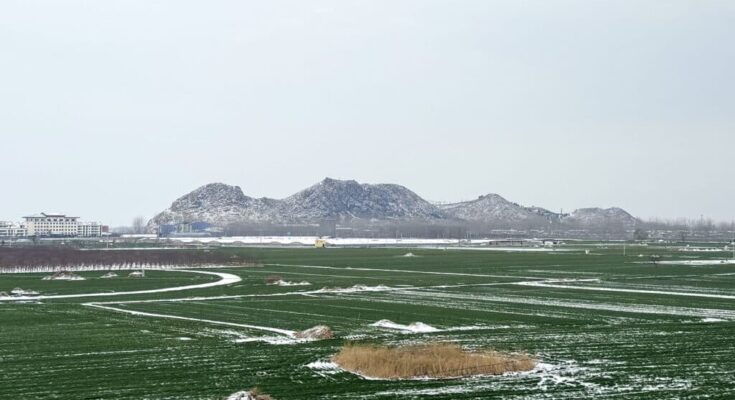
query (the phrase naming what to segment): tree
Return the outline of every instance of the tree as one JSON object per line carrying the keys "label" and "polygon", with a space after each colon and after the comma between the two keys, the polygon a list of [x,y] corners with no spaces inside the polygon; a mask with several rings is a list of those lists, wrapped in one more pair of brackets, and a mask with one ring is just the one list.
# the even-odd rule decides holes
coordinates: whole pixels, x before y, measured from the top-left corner
{"label": "tree", "polygon": [[141,216],[138,216],[133,219],[132,224],[132,229],[134,234],[141,234],[145,233],[146,227],[146,223],[145,218]]}
{"label": "tree", "polygon": [[642,229],[638,228],[634,230],[634,239],[638,241],[640,241],[647,240],[649,236],[648,237],[648,232]]}

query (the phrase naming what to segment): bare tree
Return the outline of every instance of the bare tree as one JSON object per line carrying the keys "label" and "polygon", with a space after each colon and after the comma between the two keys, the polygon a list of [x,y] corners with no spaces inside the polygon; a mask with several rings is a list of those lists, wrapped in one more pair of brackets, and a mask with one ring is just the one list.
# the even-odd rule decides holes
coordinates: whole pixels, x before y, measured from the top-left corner
{"label": "bare tree", "polygon": [[132,224],[133,233],[136,234],[140,234],[145,233],[146,226],[146,222],[144,217],[140,216],[138,216],[133,219]]}

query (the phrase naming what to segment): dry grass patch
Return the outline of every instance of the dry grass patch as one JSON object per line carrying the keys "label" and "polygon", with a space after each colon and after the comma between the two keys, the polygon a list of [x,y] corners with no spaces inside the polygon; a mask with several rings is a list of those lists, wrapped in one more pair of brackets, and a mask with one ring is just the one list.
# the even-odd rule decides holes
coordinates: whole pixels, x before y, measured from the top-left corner
{"label": "dry grass patch", "polygon": [[372,345],[346,345],[331,359],[345,370],[368,377],[385,379],[438,378],[451,378],[481,375],[495,375],[511,372],[533,370],[537,361],[524,354],[510,354],[489,350],[473,352],[463,350],[459,345],[448,343],[431,343],[396,347]]}

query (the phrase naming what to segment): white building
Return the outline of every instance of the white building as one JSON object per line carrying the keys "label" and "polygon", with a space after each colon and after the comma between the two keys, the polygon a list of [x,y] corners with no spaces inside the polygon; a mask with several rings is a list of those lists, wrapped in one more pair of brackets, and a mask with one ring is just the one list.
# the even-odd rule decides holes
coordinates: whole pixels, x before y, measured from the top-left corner
{"label": "white building", "polygon": [[78,222],[78,236],[83,237],[97,237],[102,236],[103,230],[102,225],[97,222]]}
{"label": "white building", "polygon": [[20,237],[27,236],[27,230],[25,226],[21,224],[17,224],[10,222],[0,221],[0,237]]}
{"label": "white building", "polygon": [[71,217],[63,214],[49,213],[43,213],[24,217],[28,236],[79,236],[79,228],[78,217]]}

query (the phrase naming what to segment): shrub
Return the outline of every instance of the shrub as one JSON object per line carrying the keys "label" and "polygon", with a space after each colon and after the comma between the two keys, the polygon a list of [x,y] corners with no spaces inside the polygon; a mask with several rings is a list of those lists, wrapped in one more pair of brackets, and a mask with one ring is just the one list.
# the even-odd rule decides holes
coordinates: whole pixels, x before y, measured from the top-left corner
{"label": "shrub", "polygon": [[466,351],[456,344],[444,343],[430,343],[395,347],[372,345],[346,345],[333,357],[333,361],[342,368],[351,372],[370,377],[388,379],[406,379],[423,377],[440,378],[451,378],[478,375],[495,375],[511,372],[532,370],[537,362],[526,354],[510,354],[489,350],[474,352]]}

